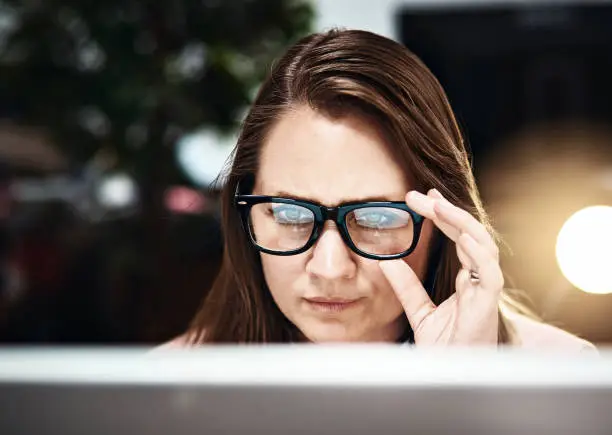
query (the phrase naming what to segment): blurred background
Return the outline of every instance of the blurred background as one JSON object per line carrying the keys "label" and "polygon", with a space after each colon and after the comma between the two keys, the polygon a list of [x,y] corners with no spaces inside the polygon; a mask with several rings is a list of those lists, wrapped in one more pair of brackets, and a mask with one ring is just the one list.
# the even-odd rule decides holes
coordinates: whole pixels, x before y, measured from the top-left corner
{"label": "blurred background", "polygon": [[170,339],[185,330],[218,271],[223,247],[219,218],[218,185],[212,184],[230,156],[240,122],[271,62],[302,34],[337,26],[370,30],[403,42],[429,65],[445,87],[472,149],[474,167],[486,206],[507,245],[502,260],[510,286],[521,290],[545,320],[599,344],[612,344],[612,1],[327,0],[297,1],[269,0],[80,0],[0,0],[0,343],[10,344],[155,344]]}

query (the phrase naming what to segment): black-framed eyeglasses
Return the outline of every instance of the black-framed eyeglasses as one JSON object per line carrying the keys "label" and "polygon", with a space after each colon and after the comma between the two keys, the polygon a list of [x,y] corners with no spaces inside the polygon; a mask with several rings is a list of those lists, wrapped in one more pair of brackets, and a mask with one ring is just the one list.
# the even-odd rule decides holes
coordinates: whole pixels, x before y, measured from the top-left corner
{"label": "black-framed eyeglasses", "polygon": [[400,258],[409,255],[417,246],[424,217],[409,208],[404,202],[360,202],[348,203],[335,207],[329,207],[303,200],[257,195],[235,195],[235,205],[240,213],[243,226],[255,248],[262,252],[274,255],[285,256],[300,254],[312,247],[319,237],[327,220],[335,222],[343,240],[352,251],[366,258],[380,260]]}

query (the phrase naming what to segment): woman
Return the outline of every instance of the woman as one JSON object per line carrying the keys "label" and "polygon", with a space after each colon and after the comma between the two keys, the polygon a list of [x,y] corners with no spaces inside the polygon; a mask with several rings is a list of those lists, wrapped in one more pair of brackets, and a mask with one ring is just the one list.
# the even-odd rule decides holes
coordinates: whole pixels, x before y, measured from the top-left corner
{"label": "woman", "polygon": [[188,333],[173,344],[304,342],[412,342],[418,345],[488,345],[507,344],[527,346],[557,345],[581,351],[593,345],[558,329],[521,316],[504,292],[496,240],[479,197],[463,140],[448,100],[438,81],[413,53],[394,41],[365,31],[332,31],[303,38],[280,59],[262,87],[244,123],[222,194],[225,250],[221,271]]}

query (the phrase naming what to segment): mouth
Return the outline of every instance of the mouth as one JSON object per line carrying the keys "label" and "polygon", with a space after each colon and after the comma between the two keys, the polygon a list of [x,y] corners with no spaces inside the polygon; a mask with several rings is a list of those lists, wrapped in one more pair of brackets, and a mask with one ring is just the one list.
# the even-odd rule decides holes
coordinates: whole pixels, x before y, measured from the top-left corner
{"label": "mouth", "polygon": [[358,305],[361,299],[360,298],[356,299],[330,298],[314,297],[316,298],[303,298],[311,308],[317,311],[325,313],[336,313],[344,311],[354,307]]}

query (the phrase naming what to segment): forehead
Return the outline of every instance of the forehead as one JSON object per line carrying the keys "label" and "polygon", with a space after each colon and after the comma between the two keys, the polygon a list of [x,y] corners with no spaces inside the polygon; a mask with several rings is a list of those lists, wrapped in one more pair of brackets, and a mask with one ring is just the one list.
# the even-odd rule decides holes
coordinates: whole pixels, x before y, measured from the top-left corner
{"label": "forehead", "polygon": [[273,195],[279,192],[287,192],[297,197],[308,198],[326,205],[333,205],[348,201],[377,197],[401,201],[408,189],[407,176],[394,160],[382,135],[373,123],[362,117],[352,116],[332,118],[306,107],[299,107],[284,114],[273,127],[262,147],[255,189],[259,194]]}

